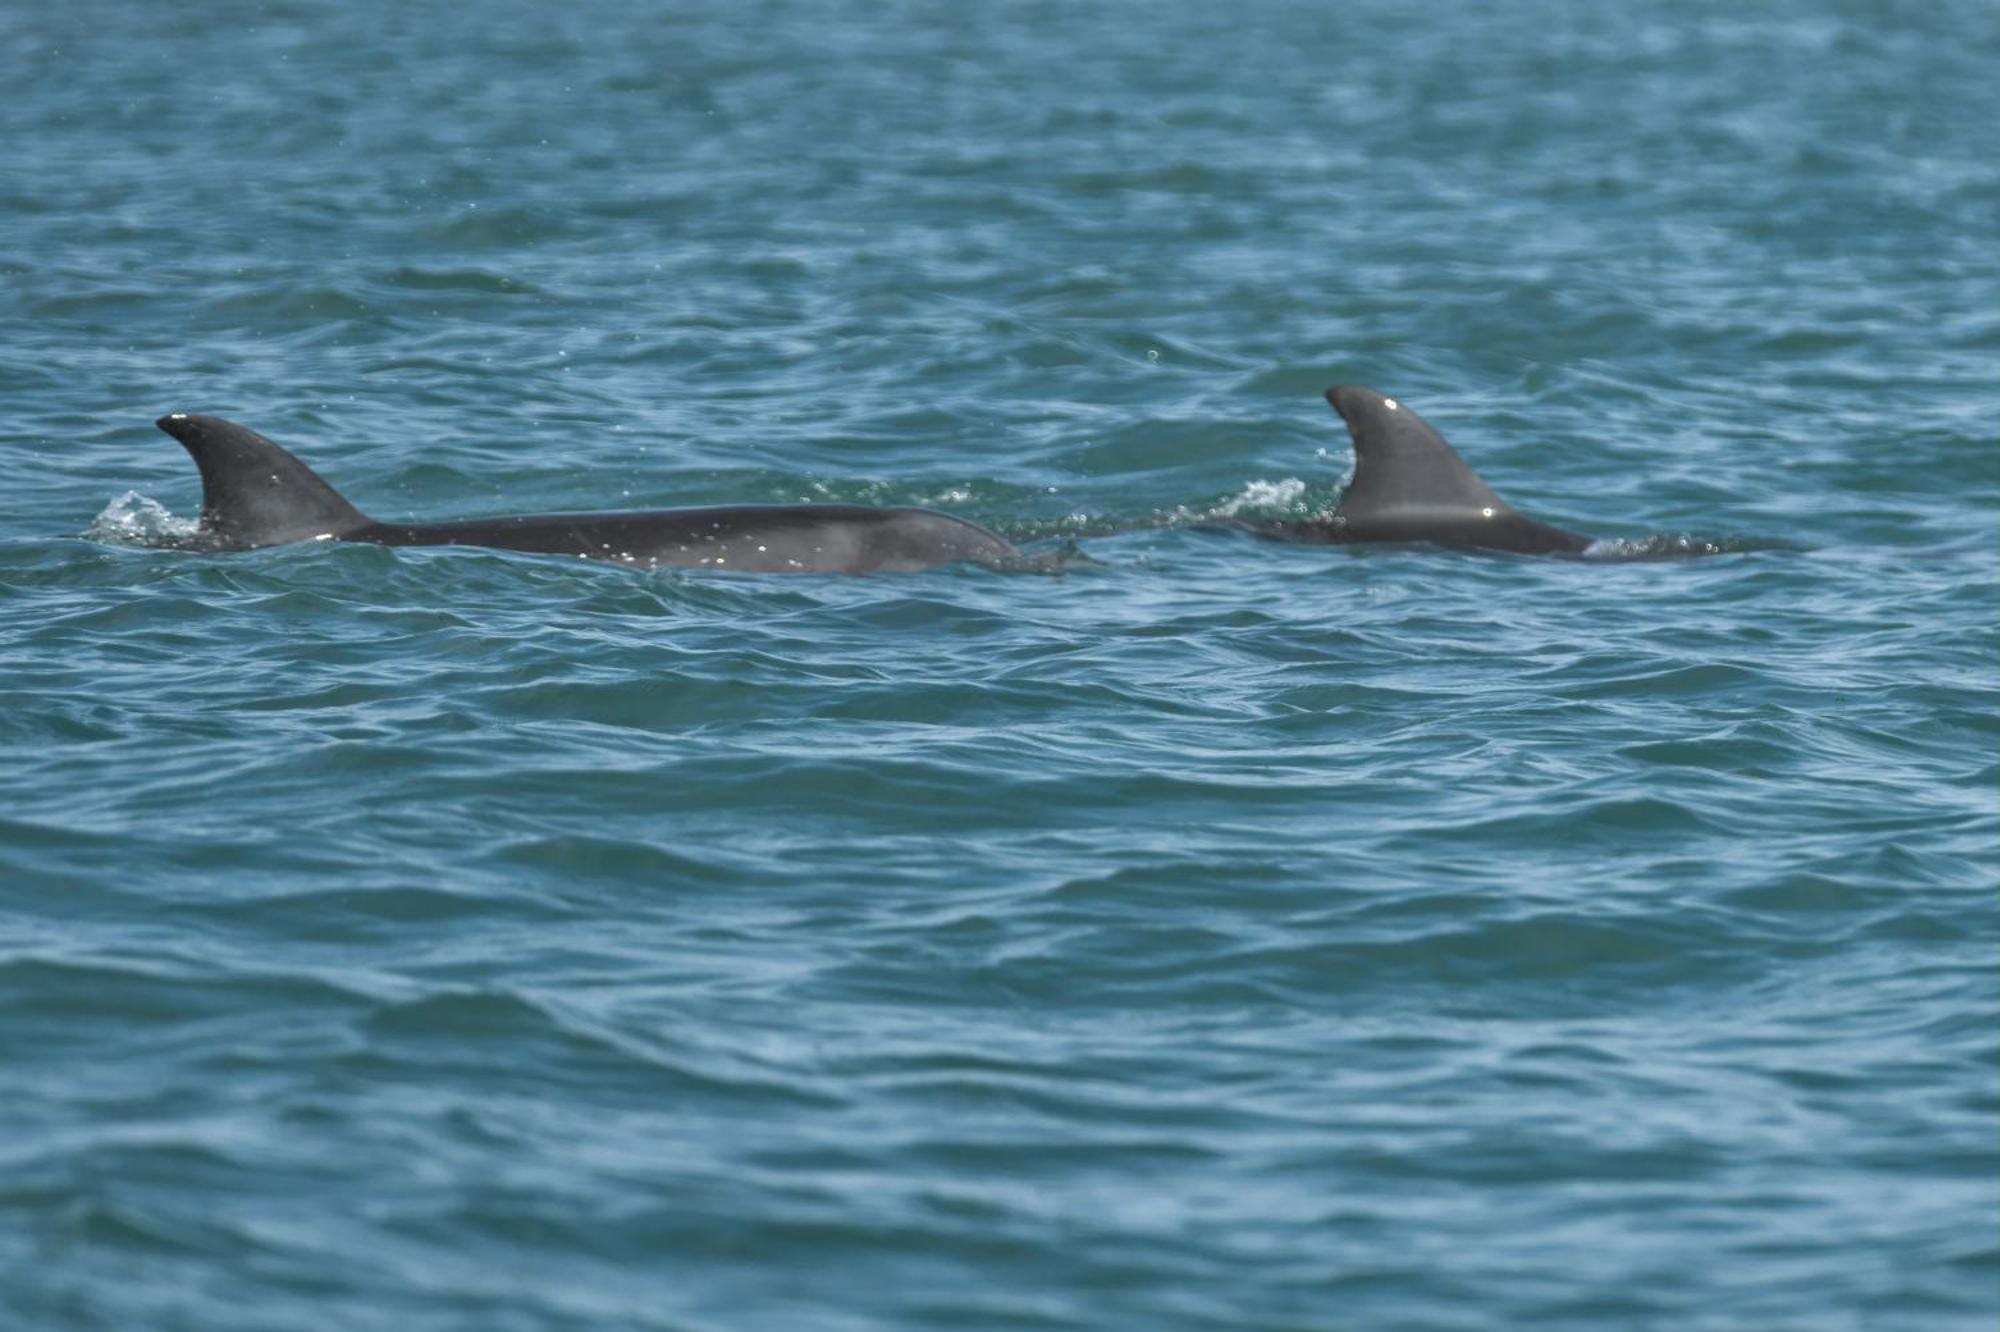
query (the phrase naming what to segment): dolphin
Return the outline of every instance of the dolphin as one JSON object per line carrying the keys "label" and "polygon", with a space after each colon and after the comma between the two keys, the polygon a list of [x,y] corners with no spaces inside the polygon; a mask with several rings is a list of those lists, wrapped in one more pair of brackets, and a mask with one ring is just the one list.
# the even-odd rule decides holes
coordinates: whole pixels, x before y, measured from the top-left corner
{"label": "dolphin", "polygon": [[1519,513],[1479,478],[1435,429],[1407,405],[1369,388],[1345,384],[1326,390],[1325,397],[1349,428],[1356,460],[1353,480],[1330,517],[1256,524],[1259,534],[1306,543],[1423,542],[1533,554],[1579,554],[1595,543],[1591,537],[1544,523]]}
{"label": "dolphin", "polygon": [[174,412],[155,423],[191,453],[203,481],[199,542],[213,549],[251,549],[312,540],[334,540],[394,546],[471,546],[580,557],[640,567],[685,566],[756,572],[904,572],[962,560],[991,564],[1023,558],[1014,544],[970,522],[933,510],[822,504],[726,506],[627,512],[540,514],[413,524],[380,523],[364,514],[284,447],[247,428],[216,417]]}

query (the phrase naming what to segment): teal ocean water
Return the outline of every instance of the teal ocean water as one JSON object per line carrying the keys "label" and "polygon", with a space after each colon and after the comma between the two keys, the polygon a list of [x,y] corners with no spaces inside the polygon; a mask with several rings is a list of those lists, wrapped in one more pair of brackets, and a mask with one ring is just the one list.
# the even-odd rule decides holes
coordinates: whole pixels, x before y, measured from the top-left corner
{"label": "teal ocean water", "polygon": [[[26,1329],[1992,1329],[2000,1311],[2000,15],[1991,4],[990,4],[87,3],[0,12],[10,89],[0,115],[0,1188],[0,1327]],[[383,520],[791,499],[933,505],[1062,556],[1056,575],[967,568],[864,578],[648,572],[500,552],[310,545],[228,555],[161,548],[199,509],[195,469],[152,419],[176,409],[230,416],[285,442]],[[1320,390],[1365,383],[1414,404],[1524,511],[1595,535],[1734,553],[1639,562],[1266,542],[1209,520],[1327,513],[1352,461]]]}

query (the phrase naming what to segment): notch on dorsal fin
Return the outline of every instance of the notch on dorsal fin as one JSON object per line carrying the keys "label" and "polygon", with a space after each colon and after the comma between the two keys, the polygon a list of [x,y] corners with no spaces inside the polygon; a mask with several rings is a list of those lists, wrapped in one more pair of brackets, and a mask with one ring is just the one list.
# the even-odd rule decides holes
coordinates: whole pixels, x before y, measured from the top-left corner
{"label": "notch on dorsal fin", "polygon": [[177,412],[159,419],[157,426],[183,444],[196,462],[203,482],[202,531],[223,546],[253,548],[347,534],[374,523],[283,447],[251,430],[219,418]]}
{"label": "notch on dorsal fin", "polygon": [[1530,553],[1581,552],[1593,542],[1589,537],[1541,523],[1518,512],[1481,480],[1437,431],[1407,406],[1366,387],[1348,385],[1327,389],[1325,397],[1348,425],[1356,458],[1354,477],[1332,518],[1344,541],[1429,541]]}

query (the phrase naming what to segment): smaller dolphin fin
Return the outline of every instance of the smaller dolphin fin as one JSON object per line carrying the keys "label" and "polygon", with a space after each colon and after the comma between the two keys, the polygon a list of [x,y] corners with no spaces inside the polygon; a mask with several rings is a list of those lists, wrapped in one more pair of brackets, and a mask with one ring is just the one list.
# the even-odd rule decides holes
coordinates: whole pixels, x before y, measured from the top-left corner
{"label": "smaller dolphin fin", "polygon": [[1349,427],[1356,459],[1354,478],[1331,519],[1345,541],[1432,541],[1529,553],[1581,552],[1593,539],[1544,524],[1519,513],[1485,483],[1430,424],[1407,406],[1372,389],[1347,385],[1327,389],[1325,396]]}
{"label": "smaller dolphin fin", "polygon": [[249,429],[220,418],[174,412],[155,423],[184,446],[197,464],[203,482],[202,531],[226,547],[246,549],[344,535],[374,523],[302,462],[279,445]]}

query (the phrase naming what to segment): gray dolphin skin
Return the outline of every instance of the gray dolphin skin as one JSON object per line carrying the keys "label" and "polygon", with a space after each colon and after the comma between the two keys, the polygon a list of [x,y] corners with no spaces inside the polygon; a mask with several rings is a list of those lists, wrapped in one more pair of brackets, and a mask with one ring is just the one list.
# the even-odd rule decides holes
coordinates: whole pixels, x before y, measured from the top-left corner
{"label": "gray dolphin skin", "polygon": [[990,564],[1022,558],[1012,543],[966,520],[924,509],[811,504],[735,506],[606,513],[561,513],[413,524],[381,523],[365,515],[286,449],[253,431],[217,417],[177,413],[160,418],[156,424],[189,450],[204,483],[200,528],[203,543],[223,549],[251,549],[312,540],[334,540],[394,546],[471,546],[579,557],[641,567],[683,566],[754,572],[906,572],[964,560]]}
{"label": "gray dolphin skin", "polygon": [[1333,514],[1326,518],[1258,525],[1263,534],[1306,543],[1424,542],[1533,554],[1578,554],[1593,544],[1593,538],[1536,521],[1516,511],[1473,472],[1438,432],[1408,406],[1367,387],[1344,385],[1326,390],[1325,397],[1349,427],[1356,461],[1353,480]]}

